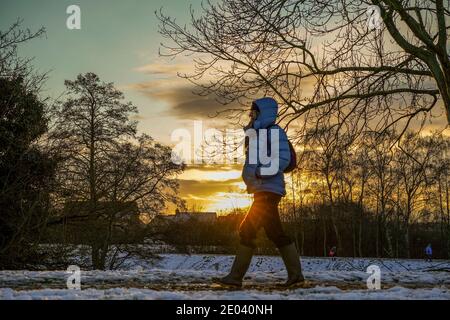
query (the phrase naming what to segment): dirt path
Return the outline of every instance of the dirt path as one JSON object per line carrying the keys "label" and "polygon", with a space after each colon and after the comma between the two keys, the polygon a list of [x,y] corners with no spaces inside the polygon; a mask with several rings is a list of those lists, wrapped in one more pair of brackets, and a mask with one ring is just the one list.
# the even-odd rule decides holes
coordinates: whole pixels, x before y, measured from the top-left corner
{"label": "dirt path", "polygon": [[[349,282],[335,281],[309,281],[303,285],[290,288],[284,288],[275,283],[258,283],[246,282],[242,288],[230,288],[207,282],[188,282],[184,283],[176,282],[164,282],[160,281],[156,282],[130,281],[118,281],[116,279],[112,281],[105,280],[81,282],[82,289],[96,289],[103,290],[117,288],[128,288],[145,289],[159,291],[248,291],[273,292],[303,289],[310,289],[318,287],[335,287],[343,291],[360,290],[367,290],[366,283],[359,281]],[[8,287],[17,290],[31,290],[54,289],[66,289],[66,283],[60,279],[38,279],[31,281],[18,281],[14,283],[10,283],[6,285],[2,284],[2,287]],[[412,289],[427,288],[432,288],[437,286],[425,283],[386,283],[382,285],[382,289],[389,289],[396,286]],[[445,288],[450,289],[450,285],[439,285],[440,288]]]}

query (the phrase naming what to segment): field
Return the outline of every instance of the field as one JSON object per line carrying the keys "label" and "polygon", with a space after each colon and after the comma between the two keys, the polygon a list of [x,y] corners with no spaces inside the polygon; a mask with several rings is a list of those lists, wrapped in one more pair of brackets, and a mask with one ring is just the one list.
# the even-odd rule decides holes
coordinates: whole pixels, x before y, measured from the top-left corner
{"label": "field", "polygon": [[[134,259],[121,269],[112,271],[81,271],[81,290],[68,290],[66,284],[69,274],[65,271],[0,271],[0,299],[224,299],[363,299],[450,299],[450,262],[442,260],[427,262],[420,260],[360,259],[342,258],[334,259],[307,257],[302,258],[304,273],[309,283],[303,287],[286,290],[276,286],[282,282],[286,275],[282,261],[279,257],[265,256],[255,256],[245,280],[242,290],[232,290],[215,286],[210,281],[211,277],[225,274],[232,262],[232,257],[223,255],[202,255],[162,254],[159,259],[149,260]],[[366,272],[369,265],[377,265],[381,271],[381,290],[368,290],[366,281],[370,274]]]}

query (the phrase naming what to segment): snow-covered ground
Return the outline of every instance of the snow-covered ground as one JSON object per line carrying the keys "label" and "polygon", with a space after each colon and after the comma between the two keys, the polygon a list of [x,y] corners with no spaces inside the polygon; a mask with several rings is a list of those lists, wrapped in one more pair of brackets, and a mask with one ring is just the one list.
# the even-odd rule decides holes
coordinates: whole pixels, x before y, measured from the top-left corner
{"label": "snow-covered ground", "polygon": [[[277,288],[277,284],[282,282],[286,276],[283,263],[279,257],[261,256],[254,256],[249,272],[246,277],[243,290],[228,290],[212,285],[211,277],[224,275],[231,268],[232,256],[212,255],[196,255],[164,254],[159,260],[147,261],[135,259],[122,269],[113,271],[81,271],[81,291],[66,289],[66,282],[69,274],[64,271],[0,271],[0,299],[409,299],[450,299],[450,261],[436,261],[431,263],[418,260],[363,259],[340,258],[334,261],[324,258],[302,258],[304,273],[309,283],[303,288],[284,290]],[[366,283],[368,277],[367,268],[370,264],[378,266],[381,271],[381,290],[368,290]]]}

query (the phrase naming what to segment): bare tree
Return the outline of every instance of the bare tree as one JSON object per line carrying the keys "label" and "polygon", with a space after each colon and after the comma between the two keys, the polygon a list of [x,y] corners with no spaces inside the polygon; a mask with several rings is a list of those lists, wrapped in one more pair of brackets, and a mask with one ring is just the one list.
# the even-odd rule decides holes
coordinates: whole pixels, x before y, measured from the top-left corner
{"label": "bare tree", "polygon": [[5,31],[0,30],[0,78],[21,78],[27,89],[34,92],[38,92],[43,83],[46,78],[46,73],[37,73],[31,66],[32,58],[23,58],[18,55],[18,47],[23,44],[31,40],[39,38],[45,35],[45,29],[42,27],[36,31],[21,27],[24,20],[18,19]]}
{"label": "bare tree", "polygon": [[335,207],[336,202],[341,201],[339,191],[338,180],[343,178],[344,163],[346,160],[343,156],[343,150],[349,149],[354,139],[349,135],[337,135],[338,125],[330,125],[311,130],[306,134],[305,139],[307,142],[306,147],[310,150],[305,160],[309,162],[308,169],[320,176],[325,188],[323,203],[328,203],[330,206],[330,211],[324,219],[323,231],[324,233],[324,253],[326,256],[326,226],[325,219],[331,218],[332,226],[336,236],[338,247],[342,248],[341,237],[337,221],[339,220],[339,211]]}
{"label": "bare tree", "polygon": [[433,139],[435,144],[435,148],[439,149],[437,157],[432,161],[430,169],[434,184],[435,191],[438,195],[437,198],[432,196],[430,200],[431,204],[439,209],[439,213],[436,218],[440,220],[441,230],[441,236],[446,247],[447,253],[450,257],[450,180],[450,156],[449,152],[450,148],[449,141],[445,139],[441,134],[434,134]]}
{"label": "bare tree", "polygon": [[368,191],[367,193],[368,184],[371,174],[370,168],[367,162],[368,154],[370,150],[370,146],[368,146],[364,141],[357,144],[353,160],[354,170],[356,171],[354,174],[356,180],[357,178],[357,187],[355,191],[357,193],[355,196],[357,204],[359,208],[358,227],[358,253],[359,257],[363,257],[363,232],[364,210],[366,203],[368,200]]}
{"label": "bare tree", "polygon": [[430,160],[426,169],[427,183],[427,192],[423,192],[424,202],[421,218],[427,223],[439,225],[439,229],[440,239],[442,243],[442,251],[448,253],[448,249],[450,248],[449,235],[450,210],[449,207],[450,200],[449,195],[449,177],[448,172],[450,167],[449,156],[449,149],[448,140],[443,136],[441,132],[433,132],[430,138],[429,147],[433,149],[435,154]]}
{"label": "bare tree", "polygon": [[409,259],[410,255],[410,223],[417,221],[418,217],[414,215],[420,208],[424,206],[426,199],[426,189],[431,185],[430,176],[428,178],[429,168],[434,159],[438,156],[440,148],[435,148],[435,144],[432,138],[422,138],[418,135],[411,133],[407,133],[397,151],[395,158],[396,163],[395,168],[397,172],[402,192],[398,200],[401,204],[401,213],[403,224],[403,228],[405,240],[406,254]]}
{"label": "bare tree", "polygon": [[366,135],[365,147],[368,151],[366,160],[369,166],[371,180],[368,185],[372,200],[375,204],[376,225],[377,225],[375,246],[378,258],[385,254],[382,251],[384,247],[384,239],[386,238],[388,245],[388,255],[393,256],[392,241],[386,221],[393,212],[393,205],[392,196],[398,184],[398,179],[394,167],[394,151],[391,147],[395,137],[394,133],[387,131],[383,135],[369,134]]}
{"label": "bare tree", "polygon": [[[207,1],[202,7],[201,15],[197,16],[191,10],[191,21],[189,26],[179,25],[174,19],[159,12],[160,32],[168,40],[163,46],[162,55],[172,57],[183,55],[194,57],[195,71],[190,74],[179,74],[199,87],[198,95],[215,94],[221,103],[237,102],[245,105],[257,95],[273,95],[281,104],[281,121],[287,126],[292,123],[305,129],[312,124],[332,119],[346,131],[345,123],[362,130],[370,129],[378,132],[398,127],[400,137],[413,121],[423,121],[431,116],[439,101],[443,103],[450,124],[450,63],[448,49],[448,34],[450,13],[448,1],[408,0],[332,0],[328,1],[310,0],[229,0],[214,2]],[[380,28],[372,30],[368,21],[368,7],[377,5],[383,23]]]}
{"label": "bare tree", "polygon": [[[99,266],[105,267],[108,259],[110,267],[117,263],[118,256],[117,252],[123,251],[123,245],[115,244],[114,253],[110,253],[111,245],[120,230],[121,238],[127,243],[131,243],[145,231],[140,229],[140,214],[145,214],[147,218],[155,217],[169,203],[179,204],[181,201],[176,192],[179,186],[175,176],[183,171],[184,166],[175,164],[171,161],[171,149],[156,142],[150,137],[145,134],[130,141],[118,144],[115,149],[108,152],[105,171],[105,194],[102,200],[111,204],[110,210],[101,213],[101,218],[105,227],[105,233],[97,238],[100,244]],[[128,250],[131,246],[125,246]],[[139,250],[134,249],[135,253]]]}
{"label": "bare tree", "polygon": [[92,261],[94,268],[104,269],[109,246],[114,228],[132,215],[136,217],[137,211],[151,214],[158,210],[168,201],[174,201],[177,197],[172,193],[177,187],[176,181],[171,178],[183,168],[172,163],[169,149],[155,142],[147,136],[136,137],[136,122],[129,119],[130,115],[136,112],[136,107],[130,103],[123,102],[123,94],[110,83],[104,83],[93,73],[81,75],[74,81],[66,81],[68,96],[59,109],[54,129],[51,134],[51,139],[58,142],[63,161],[58,169],[59,189],[58,196],[64,200],[66,208],[74,208],[74,217],[63,217],[66,219],[87,217],[88,221],[85,232],[88,236],[92,250]]}
{"label": "bare tree", "polygon": [[40,147],[39,142],[47,131],[48,116],[46,112],[47,106],[41,95],[40,88],[46,75],[35,72],[29,59],[23,59],[18,54],[18,47],[23,44],[44,34],[44,29],[39,29],[36,33],[22,27],[19,19],[5,31],[0,31],[0,266],[4,268],[15,268],[20,267],[39,259],[38,244],[46,225],[50,210],[49,194],[53,185],[55,158]]}

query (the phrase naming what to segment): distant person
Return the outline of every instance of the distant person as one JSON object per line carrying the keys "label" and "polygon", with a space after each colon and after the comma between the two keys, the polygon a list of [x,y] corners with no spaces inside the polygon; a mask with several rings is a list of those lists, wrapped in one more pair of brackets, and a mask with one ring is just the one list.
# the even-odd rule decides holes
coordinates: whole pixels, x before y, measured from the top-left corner
{"label": "distant person", "polygon": [[432,248],[431,244],[428,244],[426,248],[425,249],[425,254],[426,258],[425,260],[429,262],[432,262]]}
{"label": "distant person", "polygon": [[[240,244],[230,272],[226,277],[212,279],[217,283],[239,287],[242,286],[242,280],[249,267],[255,247],[255,239],[260,228],[264,228],[268,237],[277,247],[281,255],[288,273],[288,278],[284,285],[288,287],[304,282],[299,255],[293,241],[286,235],[282,227],[278,209],[279,201],[286,195],[284,174],[292,164],[296,165],[286,133],[280,126],[276,125],[276,121],[278,110],[277,102],[271,98],[263,98],[253,102],[250,114],[250,123],[243,129],[256,133],[258,143],[248,137],[246,138],[245,149],[246,157],[243,169],[242,176],[247,188],[247,192],[253,195],[253,202],[247,214],[239,228]],[[271,150],[274,143],[278,142],[278,151],[274,147],[274,152],[278,154],[277,161],[273,157],[269,158],[270,163],[263,165],[259,155],[260,146],[259,137],[263,134],[267,135],[267,150]],[[267,174],[267,169],[273,164],[279,162],[274,168],[275,174]],[[271,139],[271,135],[278,136],[278,141]],[[251,160],[257,155],[257,159]],[[271,151],[264,153],[267,155]]]}
{"label": "distant person", "polygon": [[333,261],[334,261],[337,255],[337,250],[336,246],[334,246],[330,249],[329,253],[329,257],[331,257]]}

